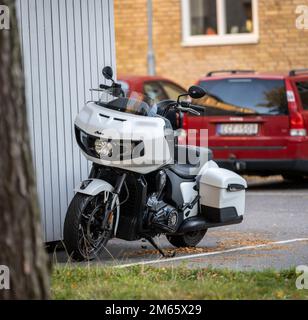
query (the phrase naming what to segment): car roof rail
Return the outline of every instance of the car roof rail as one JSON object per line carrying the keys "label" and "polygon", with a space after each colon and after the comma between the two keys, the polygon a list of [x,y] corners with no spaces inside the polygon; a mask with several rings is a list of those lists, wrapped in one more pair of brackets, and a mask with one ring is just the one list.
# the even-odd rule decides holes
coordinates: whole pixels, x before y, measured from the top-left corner
{"label": "car roof rail", "polygon": [[214,70],[216,71],[212,71],[208,72],[206,76],[209,77],[213,76],[214,74],[223,73],[239,74],[242,73],[255,73],[255,71],[253,70]]}
{"label": "car roof rail", "polygon": [[289,75],[290,76],[295,76],[301,73],[308,73],[308,68],[303,68],[305,69],[296,69],[290,70]]}

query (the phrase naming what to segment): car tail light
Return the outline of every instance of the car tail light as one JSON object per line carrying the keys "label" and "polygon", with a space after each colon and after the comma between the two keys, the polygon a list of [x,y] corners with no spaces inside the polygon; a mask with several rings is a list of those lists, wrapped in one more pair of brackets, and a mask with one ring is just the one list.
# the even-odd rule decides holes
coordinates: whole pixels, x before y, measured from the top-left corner
{"label": "car tail light", "polygon": [[297,107],[295,96],[293,90],[288,90],[287,93],[287,97],[289,106],[290,116],[290,136],[298,136],[302,137],[307,135],[307,131],[305,127],[305,123],[302,114],[298,112]]}
{"label": "car tail light", "polygon": [[187,143],[187,131],[184,129],[179,129],[176,131],[176,135],[178,139],[178,144],[181,145],[186,145]]}
{"label": "car tail light", "polygon": [[183,115],[183,119],[182,124],[183,129],[187,129],[188,125],[188,120],[187,122],[188,118],[187,120],[187,114],[184,113]]}

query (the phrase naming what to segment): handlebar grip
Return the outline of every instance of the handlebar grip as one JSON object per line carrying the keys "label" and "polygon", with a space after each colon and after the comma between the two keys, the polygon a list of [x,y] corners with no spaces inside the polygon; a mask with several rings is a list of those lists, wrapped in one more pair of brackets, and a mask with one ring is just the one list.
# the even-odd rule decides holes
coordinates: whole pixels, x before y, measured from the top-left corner
{"label": "handlebar grip", "polygon": [[189,108],[188,111],[189,113],[199,116],[201,115],[201,113],[197,111],[192,108]]}
{"label": "handlebar grip", "polygon": [[189,108],[191,104],[189,103],[191,102],[186,101],[182,101],[181,100],[180,105],[185,108]]}
{"label": "handlebar grip", "polygon": [[98,86],[102,89],[110,89],[111,87],[107,85],[101,84]]}

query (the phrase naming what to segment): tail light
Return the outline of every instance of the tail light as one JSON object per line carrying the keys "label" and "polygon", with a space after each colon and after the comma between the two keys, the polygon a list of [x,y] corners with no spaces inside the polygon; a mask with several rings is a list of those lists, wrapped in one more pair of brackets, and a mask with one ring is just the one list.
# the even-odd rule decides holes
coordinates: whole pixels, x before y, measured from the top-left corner
{"label": "tail light", "polygon": [[306,136],[307,134],[307,130],[306,132],[303,116],[298,112],[291,112],[290,117],[290,135],[293,136]]}
{"label": "tail light", "polygon": [[307,135],[307,131],[305,127],[305,123],[302,114],[298,112],[295,96],[294,91],[291,89],[287,91],[287,96],[290,114],[290,136],[299,137],[303,137]]}
{"label": "tail light", "polygon": [[176,132],[177,140],[179,145],[187,145],[187,133],[185,129],[178,129]]}
{"label": "tail light", "polygon": [[188,129],[188,122],[187,115],[185,112],[183,115],[183,119],[182,122],[183,120],[182,125],[183,129]]}
{"label": "tail light", "polygon": [[182,113],[182,129],[178,129],[177,131],[178,143],[180,145],[187,145],[187,138],[188,122],[187,115],[186,113]]}

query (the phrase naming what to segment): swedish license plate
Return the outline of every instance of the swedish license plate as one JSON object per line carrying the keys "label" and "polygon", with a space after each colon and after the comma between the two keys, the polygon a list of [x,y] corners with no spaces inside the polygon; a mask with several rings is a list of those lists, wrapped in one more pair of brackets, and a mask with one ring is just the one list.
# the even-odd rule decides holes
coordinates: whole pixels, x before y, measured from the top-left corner
{"label": "swedish license plate", "polygon": [[217,127],[217,131],[219,135],[229,136],[242,135],[248,136],[257,135],[258,133],[258,124],[248,123],[230,123],[226,124],[219,124]]}

